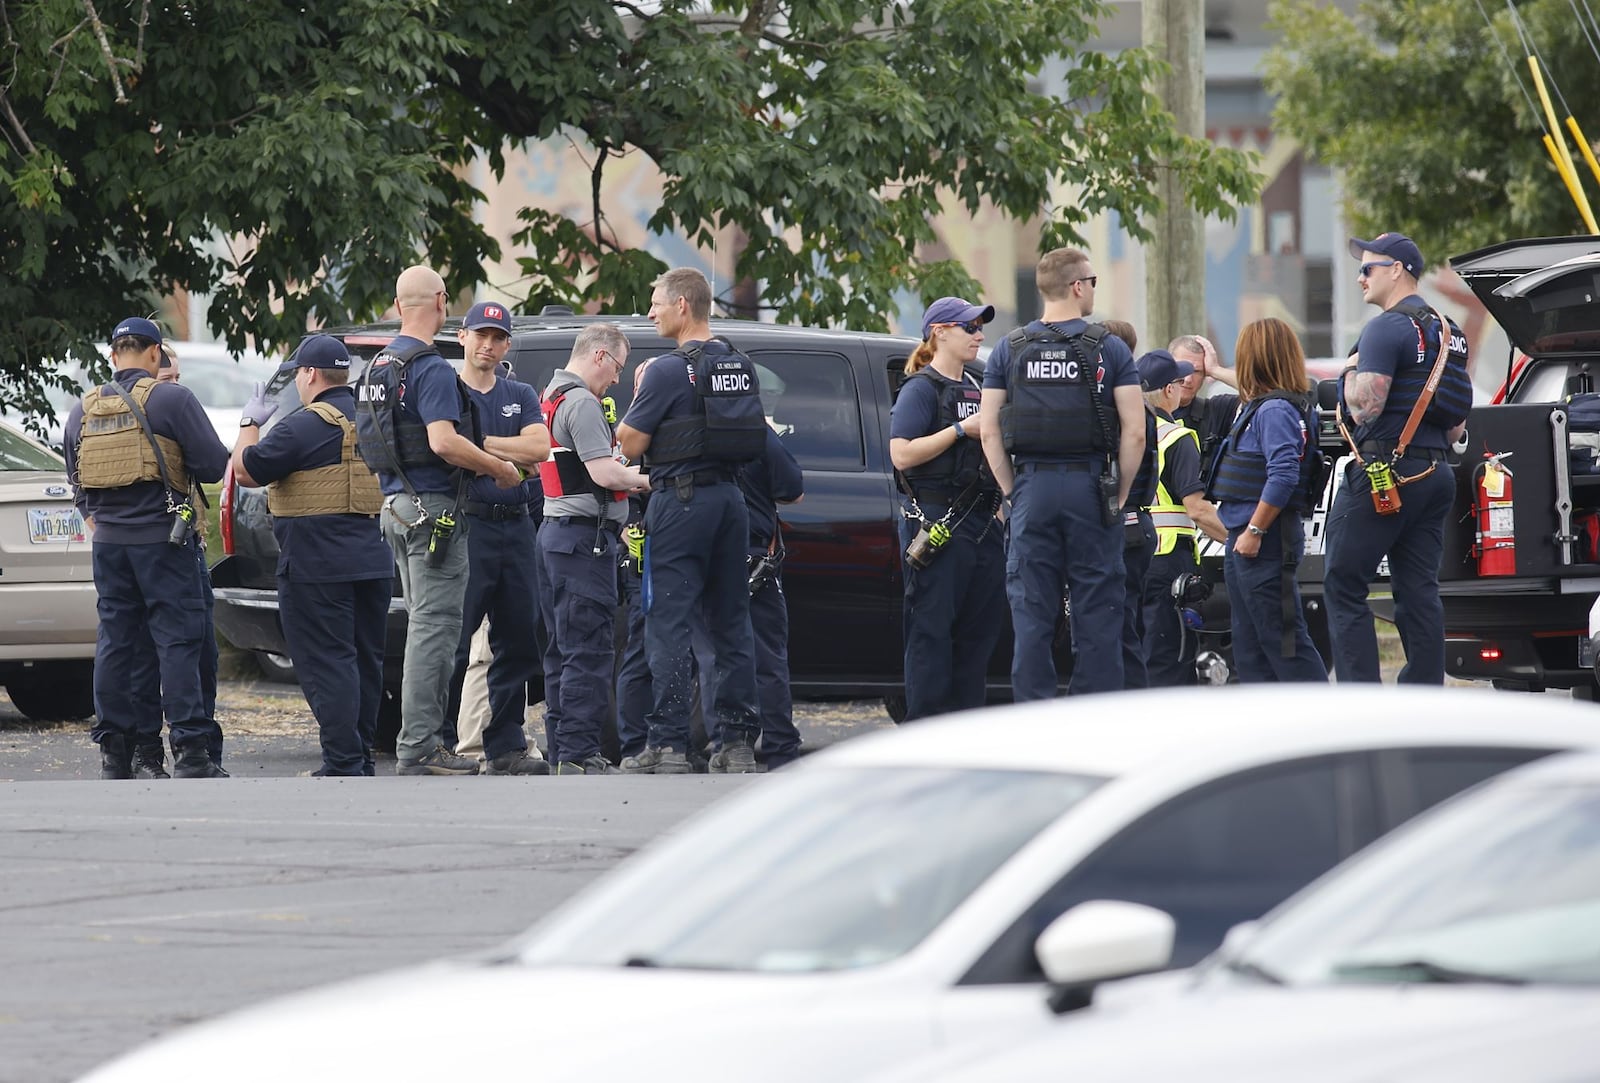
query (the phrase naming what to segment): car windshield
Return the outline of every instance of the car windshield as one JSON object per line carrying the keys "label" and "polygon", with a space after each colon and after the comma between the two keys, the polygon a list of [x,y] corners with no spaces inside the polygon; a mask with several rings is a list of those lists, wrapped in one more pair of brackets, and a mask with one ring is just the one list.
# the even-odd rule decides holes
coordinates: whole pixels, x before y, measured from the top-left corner
{"label": "car windshield", "polygon": [[1293,984],[1411,982],[1600,983],[1600,790],[1570,785],[1538,789],[1507,787],[1488,790],[1415,827],[1347,866],[1272,919],[1222,966]]}
{"label": "car windshield", "polygon": [[0,425],[0,471],[11,472],[23,472],[42,471],[61,472],[64,468],[63,461],[20,435]]}
{"label": "car windshield", "polygon": [[524,962],[543,965],[634,966],[774,972],[818,972],[868,967],[895,959],[915,947],[1016,851],[1105,780],[1045,772],[940,768],[817,768],[763,781],[645,854],[531,933],[521,949]]}

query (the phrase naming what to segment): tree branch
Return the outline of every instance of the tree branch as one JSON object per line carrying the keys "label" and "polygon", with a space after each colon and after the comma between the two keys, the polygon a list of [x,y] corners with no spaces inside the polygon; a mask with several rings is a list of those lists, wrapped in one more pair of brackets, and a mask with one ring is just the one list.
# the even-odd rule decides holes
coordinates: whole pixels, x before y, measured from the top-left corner
{"label": "tree branch", "polygon": [[[13,142],[13,149],[18,149],[18,154],[25,157],[36,153],[36,148],[28,136],[22,124],[14,111],[8,96],[3,88],[0,88],[0,107],[13,132],[22,145],[22,149],[17,148]],[[8,143],[10,139],[8,134]]]}
{"label": "tree branch", "polygon": [[93,0],[83,0],[83,4],[95,33],[113,83],[117,104],[124,104],[128,102],[117,68],[117,62],[113,54],[102,23],[93,5]]}
{"label": "tree branch", "polygon": [[598,250],[603,244],[602,229],[601,187],[604,167],[608,154],[608,147],[600,145],[591,173],[592,210],[594,223],[595,241]]}

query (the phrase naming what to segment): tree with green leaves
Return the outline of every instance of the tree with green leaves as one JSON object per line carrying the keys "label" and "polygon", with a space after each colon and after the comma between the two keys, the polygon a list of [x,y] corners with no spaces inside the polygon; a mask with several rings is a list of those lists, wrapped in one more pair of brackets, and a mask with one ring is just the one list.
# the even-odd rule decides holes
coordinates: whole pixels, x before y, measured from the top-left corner
{"label": "tree with green leaves", "polygon": [[[1275,128],[1299,141],[1313,158],[1341,171],[1351,231],[1362,237],[1388,229],[1409,234],[1434,264],[1451,255],[1511,238],[1581,234],[1587,229],[1540,139],[1546,127],[1525,57],[1535,47],[1546,63],[1544,71],[1563,127],[1570,107],[1590,140],[1600,135],[1600,25],[1590,26],[1592,0],[1518,0],[1513,9],[1492,0],[1368,0],[1352,16],[1315,0],[1276,0],[1269,16],[1284,37],[1267,55],[1267,86],[1277,97]],[[1572,153],[1596,213],[1600,213],[1600,187],[1573,145]]]}
{"label": "tree with green leaves", "polygon": [[[508,147],[564,134],[592,147],[593,208],[583,223],[527,207],[516,254],[526,275],[527,301],[634,307],[663,265],[648,253],[619,246],[606,224],[604,170],[618,155],[645,154],[663,174],[664,196],[650,227],[706,243],[714,231],[735,229],[743,240],[735,271],[762,314],[784,321],[882,327],[894,291],[908,287],[926,296],[979,290],[961,265],[922,258],[947,200],[973,212],[988,203],[1015,220],[1043,219],[1043,246],[1075,241],[1083,222],[1108,211],[1141,237],[1159,171],[1176,171],[1194,210],[1226,216],[1257,193],[1249,158],[1179,134],[1145,87],[1155,62],[1140,49],[1113,55],[1083,50],[1108,8],[1098,0],[663,0],[647,5],[620,0],[325,0],[0,0],[0,132],[6,140],[0,165],[0,372],[9,377],[0,399],[37,403],[42,359],[89,355],[115,320],[181,288],[210,296],[209,322],[233,346],[292,344],[307,326],[369,319],[389,302],[397,270],[422,259],[463,292],[481,282],[500,245],[476,223],[468,164],[481,156],[498,175]],[[1063,72],[1056,96],[1040,91],[1046,65]]]}

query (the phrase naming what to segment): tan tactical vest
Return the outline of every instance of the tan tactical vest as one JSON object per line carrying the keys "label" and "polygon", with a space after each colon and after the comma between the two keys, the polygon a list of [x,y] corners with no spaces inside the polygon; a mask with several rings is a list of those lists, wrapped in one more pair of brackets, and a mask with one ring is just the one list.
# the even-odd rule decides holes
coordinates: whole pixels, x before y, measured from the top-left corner
{"label": "tan tactical vest", "polygon": [[[77,466],[79,485],[89,489],[120,488],[137,482],[162,480],[152,444],[125,401],[117,394],[102,395],[103,388],[95,388],[84,397]],[[181,448],[175,440],[159,434],[152,434],[164,457],[171,484],[177,494],[188,493],[190,484]],[[142,376],[128,392],[142,410],[158,381]]]}
{"label": "tan tactical vest", "polygon": [[268,485],[268,509],[273,516],[289,517],[340,514],[375,515],[380,511],[384,498],[375,474],[356,453],[357,429],[338,408],[328,402],[315,402],[306,408],[329,424],[340,427],[343,434],[340,463],[296,472]]}

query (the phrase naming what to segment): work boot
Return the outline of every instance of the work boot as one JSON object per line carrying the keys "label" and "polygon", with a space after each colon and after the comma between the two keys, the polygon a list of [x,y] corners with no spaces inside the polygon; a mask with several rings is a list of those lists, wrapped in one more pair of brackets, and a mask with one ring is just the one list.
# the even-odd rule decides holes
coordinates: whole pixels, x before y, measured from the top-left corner
{"label": "work boot", "polygon": [[586,774],[595,775],[619,773],[617,768],[612,765],[603,755],[596,754],[579,761],[564,761],[557,764],[554,773],[558,775],[582,775]]}
{"label": "work boot", "polygon": [[106,736],[100,741],[101,757],[101,779],[132,779],[132,754],[127,738],[119,736]]}
{"label": "work boot", "polygon": [[670,774],[686,774],[690,772],[690,766],[685,752],[664,748],[647,748],[637,755],[625,758],[621,765],[621,773]]}
{"label": "work boot", "polygon": [[737,738],[730,738],[723,747],[711,756],[708,767],[708,773],[726,773],[730,774],[753,773],[757,772],[757,765],[752,745]]}
{"label": "work boot", "polygon": [[526,747],[507,752],[486,761],[482,773],[489,775],[546,775],[550,773],[549,764],[540,757],[530,754]]}
{"label": "work boot", "polygon": [[132,777],[139,779],[166,779],[170,777],[165,767],[165,750],[159,741],[138,743],[134,746],[132,764],[133,772]]}
{"label": "work boot", "polygon": [[212,761],[208,746],[203,740],[175,747],[173,776],[180,779],[199,778],[224,778],[229,777],[228,773]]}
{"label": "work boot", "polygon": [[396,774],[401,776],[418,775],[475,775],[479,773],[479,764],[477,760],[458,756],[442,743],[418,761],[397,764]]}

